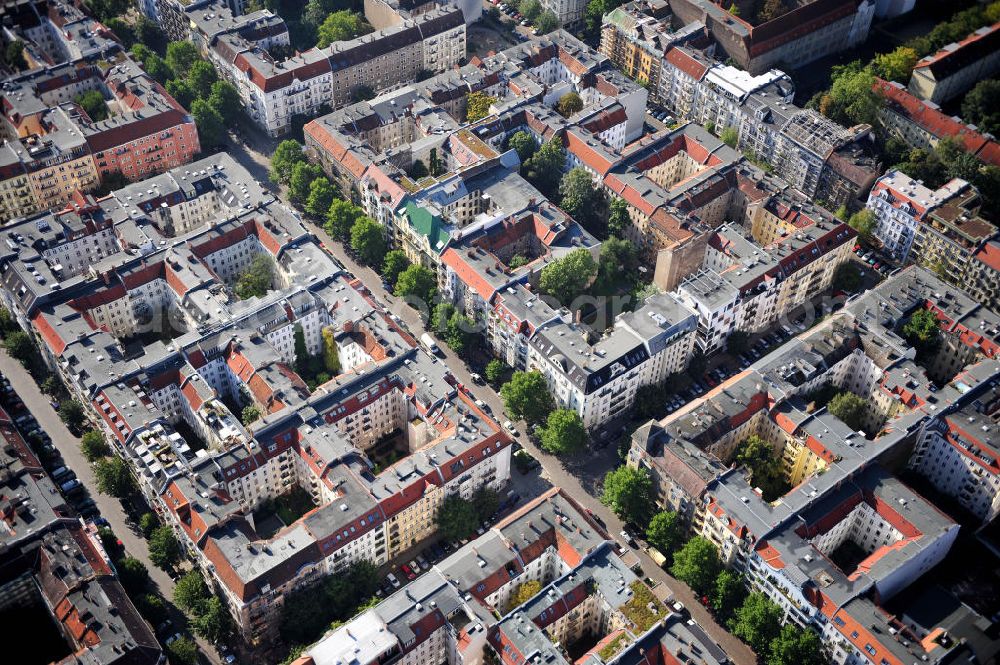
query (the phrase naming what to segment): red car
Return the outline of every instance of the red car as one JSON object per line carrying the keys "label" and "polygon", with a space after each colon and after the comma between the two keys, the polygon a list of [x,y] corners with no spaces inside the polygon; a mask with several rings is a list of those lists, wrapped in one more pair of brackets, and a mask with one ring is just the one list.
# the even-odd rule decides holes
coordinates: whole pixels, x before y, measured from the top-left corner
{"label": "red car", "polygon": [[401,572],[405,575],[407,579],[412,581],[416,578],[416,574],[407,564],[403,564],[400,568]]}

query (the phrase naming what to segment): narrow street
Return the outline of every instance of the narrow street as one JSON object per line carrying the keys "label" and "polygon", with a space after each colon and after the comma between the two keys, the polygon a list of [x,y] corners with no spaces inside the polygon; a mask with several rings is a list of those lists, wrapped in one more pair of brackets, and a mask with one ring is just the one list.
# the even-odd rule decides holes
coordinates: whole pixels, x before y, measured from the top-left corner
{"label": "narrow street", "polygon": [[[49,403],[49,398],[42,393],[34,380],[18,361],[11,358],[4,350],[0,350],[0,370],[43,430],[48,433],[67,466],[87,488],[98,507],[102,516],[106,519],[128,554],[141,561],[148,569],[152,586],[163,596],[171,614],[171,619],[177,627],[187,622],[184,616],[172,603],[174,583],[167,573],[157,567],[151,562],[146,541],[141,535],[130,528],[125,512],[117,499],[96,492],[97,484],[92,467],[80,451],[79,439],[71,434]],[[202,662],[221,664],[215,649],[205,641],[191,633],[202,653]]]}

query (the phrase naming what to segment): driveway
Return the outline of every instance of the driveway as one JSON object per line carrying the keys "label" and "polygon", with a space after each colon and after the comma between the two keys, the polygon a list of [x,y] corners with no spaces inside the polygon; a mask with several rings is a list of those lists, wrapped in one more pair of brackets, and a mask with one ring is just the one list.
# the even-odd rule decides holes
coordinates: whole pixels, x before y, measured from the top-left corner
{"label": "driveway", "polygon": [[[164,597],[175,625],[184,625],[186,620],[181,612],[171,602],[175,582],[166,573],[151,562],[146,541],[131,527],[118,500],[96,492],[97,484],[92,467],[80,451],[79,439],[72,435],[49,404],[50,399],[42,393],[33,379],[21,365],[0,349],[0,369],[43,430],[48,433],[63,458],[65,465],[73,471],[88,491],[128,554],[140,560],[148,569],[152,586]],[[205,641],[193,635],[201,651],[203,662],[221,664],[214,648]]]}

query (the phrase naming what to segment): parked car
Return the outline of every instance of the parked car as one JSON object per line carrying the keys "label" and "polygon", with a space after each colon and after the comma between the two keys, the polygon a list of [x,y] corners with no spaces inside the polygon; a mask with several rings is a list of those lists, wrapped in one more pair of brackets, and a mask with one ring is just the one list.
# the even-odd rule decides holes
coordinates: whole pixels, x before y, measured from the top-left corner
{"label": "parked car", "polygon": [[407,564],[400,565],[400,572],[409,580],[413,581],[416,577],[416,575],[410,568]]}
{"label": "parked car", "polygon": [[74,479],[60,485],[60,489],[64,492],[67,493],[77,489],[82,486],[78,479]]}
{"label": "parked car", "polygon": [[389,573],[386,578],[393,588],[397,589],[401,587],[401,584],[397,577],[392,573]]}
{"label": "parked car", "polygon": [[418,562],[414,559],[409,562],[409,567],[415,574],[419,574],[422,569]]}
{"label": "parked car", "polygon": [[635,548],[636,546],[636,542],[632,535],[625,530],[622,530],[619,534],[624,542],[630,547]]}
{"label": "parked car", "polygon": [[508,431],[511,435],[515,437],[519,437],[519,433],[515,426],[510,420],[506,420],[503,424],[504,429]]}

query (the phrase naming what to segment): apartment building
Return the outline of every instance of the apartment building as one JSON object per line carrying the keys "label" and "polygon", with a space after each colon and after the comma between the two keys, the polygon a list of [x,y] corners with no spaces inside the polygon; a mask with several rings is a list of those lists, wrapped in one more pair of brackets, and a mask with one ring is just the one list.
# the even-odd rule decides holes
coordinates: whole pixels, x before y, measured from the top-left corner
{"label": "apartment building", "polygon": [[877,3],[873,0],[809,0],[797,3],[781,16],[762,23],[755,22],[757,3],[747,0],[737,0],[734,4],[739,11],[731,14],[728,5],[710,0],[669,0],[675,26],[700,22],[723,51],[742,68],[758,74],[779,66],[801,67],[821,58],[858,45],[867,39]]}
{"label": "apartment building", "polygon": [[[641,653],[661,664],[697,656],[708,665],[728,663],[728,656],[695,625],[668,609],[629,568],[635,556],[615,551],[607,535],[578,504],[556,487],[536,498],[400,590],[307,648],[294,665],[332,665],[347,658],[364,665],[395,659],[402,663],[448,661],[468,665],[492,662],[514,663],[518,655],[535,653],[553,663],[574,663],[565,646],[584,639],[585,657],[609,664],[629,662]],[[511,607],[516,592],[528,583],[538,583],[542,590],[525,602]]]}
{"label": "apartment building", "polygon": [[849,258],[857,233],[829,212],[783,193],[783,197],[769,197],[754,204],[743,227],[728,223],[719,227],[709,239],[702,267],[682,281],[673,293],[682,302],[698,313],[698,348],[707,354],[724,348],[729,335],[736,330],[751,333],[765,330],[786,314],[830,287],[837,267]]}
{"label": "apartment building", "polygon": [[[0,153],[0,218],[7,220],[65,204],[75,192],[94,189],[111,176],[120,175],[135,181],[188,162],[201,150],[193,117],[122,51],[110,32],[72,7],[55,4],[49,14],[60,19],[43,18],[35,29],[24,25],[22,39],[33,39],[34,48],[60,59],[4,80],[0,122],[5,140]],[[73,100],[83,92],[98,92],[105,98],[106,119],[93,119]],[[78,14],[81,18],[72,22],[75,27],[67,33],[65,20]],[[42,39],[52,33],[57,33],[62,41]]]}
{"label": "apartment building", "polygon": [[710,128],[719,135],[730,131],[736,139],[734,146],[750,160],[766,166],[801,191],[835,208],[845,205],[851,208],[860,207],[879,172],[871,141],[871,128],[865,125],[845,129],[812,110],[793,105],[794,85],[787,75],[775,69],[754,75],[741,69],[716,62],[703,50],[690,45],[673,45],[661,59],[660,88],[656,97],[681,120],[690,120]]}
{"label": "apartment building", "polygon": [[1000,22],[980,28],[958,43],[952,43],[918,61],[912,72],[908,87],[910,92],[920,99],[940,105],[960,95],[970,89],[978,82],[996,75],[1000,68]]}
{"label": "apartment building", "polygon": [[0,560],[4,573],[0,586],[0,607],[7,617],[8,630],[30,631],[30,639],[11,653],[42,652],[54,662],[84,661],[102,665],[132,663],[152,665],[162,662],[161,648],[151,628],[140,615],[119,582],[109,556],[104,550],[95,525],[84,522],[64,501],[54,480],[46,474],[40,462],[19,433],[9,414],[0,408],[0,439],[3,443],[0,461],[5,471],[0,486],[3,497],[0,534],[3,550]]}
{"label": "apartment building", "polygon": [[[952,662],[953,658],[976,657],[977,648],[950,640],[924,639],[937,628],[906,621],[889,608],[893,598],[918,586],[918,580],[943,560],[956,538],[958,524],[887,471],[905,464],[987,521],[996,513],[1000,451],[991,435],[996,414],[995,384],[1000,368],[997,358],[1000,319],[960,291],[921,268],[910,267],[847,303],[844,309],[722,384],[688,407],[636,431],[627,464],[650,471],[660,504],[684,515],[692,532],[712,540],[726,564],[745,574],[750,588],[761,591],[782,608],[784,621],[817,630],[833,663]],[[750,472],[733,463],[740,446],[753,435],[771,444],[784,481],[780,488],[760,488]],[[899,331],[913,312],[926,306],[941,322],[942,342],[934,358],[917,358]],[[859,423],[849,427],[817,401],[819,394],[847,390],[869,404]]]}
{"label": "apartment building", "polygon": [[[953,179],[936,190],[931,190],[919,182],[898,171],[890,170],[878,180],[870,193],[867,208],[874,213],[875,223],[874,235],[881,241],[885,252],[900,262],[904,262],[911,258],[931,268],[939,262],[959,269],[959,275],[971,254],[985,240],[995,234],[995,227],[978,217],[972,209],[978,200],[978,194],[972,186],[960,179]],[[929,216],[937,209],[941,210],[932,224]]]}
{"label": "apartment building", "polygon": [[965,286],[972,297],[985,306],[995,311],[1000,309],[1000,268],[1000,240],[988,240],[975,251],[967,267],[965,281]]}
{"label": "apartment building", "polygon": [[922,100],[911,94],[902,84],[877,79],[873,89],[886,99],[879,112],[880,120],[891,135],[914,147],[930,151],[935,148],[942,139],[955,139],[961,148],[988,164],[1000,166],[1000,145],[993,138],[962,122],[959,118],[945,114],[934,102]]}
{"label": "apartment building", "polygon": [[185,10],[190,21],[192,39],[218,68],[221,75],[236,86],[248,115],[273,137],[287,133],[293,117],[309,118],[320,114],[324,108],[338,108],[355,100],[360,90],[384,91],[412,82],[420,72],[440,73],[451,69],[465,56],[466,28],[461,8],[448,6],[413,14],[397,7],[400,19],[373,33],[352,40],[336,42],[323,49],[314,48],[282,60],[275,60],[267,50],[287,41],[287,31],[281,19],[264,10],[240,16],[220,2],[193,5]]}
{"label": "apartment building", "polygon": [[[469,497],[480,487],[502,488],[510,474],[509,440],[438,361],[416,348],[416,342],[375,305],[362,285],[330,258],[292,212],[281,205],[224,152],[115,191],[100,201],[78,193],[66,209],[29,218],[5,228],[3,301],[38,338],[45,360],[60,374],[76,398],[91,406],[117,453],[128,462],[147,501],[175,531],[195,562],[219,591],[241,635],[254,645],[273,637],[286,595],[363,559],[381,565],[434,533],[436,508],[450,495]],[[263,503],[295,490],[308,494],[317,508],[276,534],[256,530],[253,514]],[[262,255],[273,265],[271,282],[265,294],[241,301],[232,290],[240,276]],[[324,331],[331,331],[338,361],[310,384],[294,347],[300,331],[309,355],[319,359],[325,350]],[[236,414],[252,404],[263,415],[255,423],[242,423]]]}

